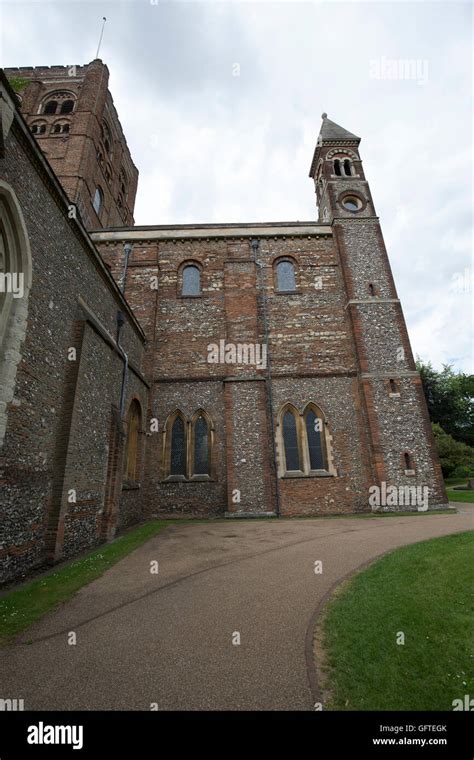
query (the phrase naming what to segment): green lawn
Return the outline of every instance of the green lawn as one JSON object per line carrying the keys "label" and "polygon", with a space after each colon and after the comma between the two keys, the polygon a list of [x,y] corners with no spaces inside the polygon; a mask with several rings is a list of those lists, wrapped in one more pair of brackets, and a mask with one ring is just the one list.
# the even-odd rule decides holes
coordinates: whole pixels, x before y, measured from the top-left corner
{"label": "green lawn", "polygon": [[455,490],[448,487],[446,488],[449,501],[460,502],[474,503],[474,490],[464,490],[466,491],[459,490]]}
{"label": "green lawn", "polygon": [[75,592],[101,575],[110,567],[154,535],[158,533],[172,522],[156,520],[144,524],[126,533],[111,543],[103,545],[98,549],[54,572],[32,581],[0,598],[0,643],[4,643],[28,627],[47,612],[55,608],[72,596]]}
{"label": "green lawn", "polygon": [[[344,710],[452,710],[452,701],[474,693],[474,531],[431,540],[399,549],[377,561],[342,587],[329,604],[323,625],[324,649],[326,654],[325,687],[330,692],[326,708]],[[399,646],[396,642],[398,632],[405,634],[405,644]]]}

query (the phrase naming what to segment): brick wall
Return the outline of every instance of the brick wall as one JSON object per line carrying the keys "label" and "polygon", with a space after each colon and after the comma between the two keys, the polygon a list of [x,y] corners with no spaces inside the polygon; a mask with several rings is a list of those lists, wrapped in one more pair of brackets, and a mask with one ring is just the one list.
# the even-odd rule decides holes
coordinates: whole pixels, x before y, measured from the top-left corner
{"label": "brick wall", "polygon": [[[121,340],[132,364],[126,391],[126,408],[134,396],[139,398],[146,417],[148,388],[141,375],[144,365],[144,335],[85,233],[74,220],[68,219],[66,199],[21,120],[15,119],[6,140],[4,155],[0,160],[0,176],[14,191],[24,217],[33,263],[32,287],[29,295],[27,329],[15,380],[14,397],[9,407],[6,434],[0,454],[1,581],[10,580],[49,560],[70,556],[101,541],[101,523],[104,510],[110,431],[113,408],[119,405],[123,362],[114,344],[117,310],[126,315]],[[113,531],[141,518],[140,489],[123,493],[114,508]],[[77,361],[68,361],[70,348],[77,348]],[[71,489],[76,491],[76,501],[67,501]],[[121,470],[114,475],[121,480]]]}
{"label": "brick wall", "polygon": [[[133,213],[137,188],[138,172],[134,164],[108,87],[109,69],[98,59],[86,65],[70,67],[65,66],[8,68],[4,71],[8,77],[18,77],[30,82],[21,92],[21,110],[30,128],[34,125],[45,125],[44,133],[36,134],[35,138],[71,201],[77,205],[86,228],[95,229],[133,224]],[[43,113],[43,107],[49,97],[61,91],[71,93],[75,101],[73,113],[48,115]],[[104,197],[103,206],[99,214],[92,208],[96,187],[102,188]],[[107,155],[101,135],[101,127],[105,121],[110,130],[110,150]],[[54,124],[66,123],[70,126],[67,134],[53,132]],[[121,169],[126,173],[125,193],[121,187]],[[102,160],[98,160],[98,152],[102,155]],[[122,207],[118,204],[120,196]]]}

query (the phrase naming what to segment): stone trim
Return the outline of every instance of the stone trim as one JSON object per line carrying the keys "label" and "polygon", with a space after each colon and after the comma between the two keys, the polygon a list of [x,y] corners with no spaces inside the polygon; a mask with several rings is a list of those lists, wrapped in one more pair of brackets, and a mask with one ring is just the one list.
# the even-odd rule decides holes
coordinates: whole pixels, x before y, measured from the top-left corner
{"label": "stone trim", "polygon": [[4,181],[0,179],[0,208],[1,216],[0,229],[3,228],[9,261],[9,271],[23,275],[23,296],[15,299],[12,293],[6,293],[4,305],[0,312],[0,446],[2,446],[7,426],[8,414],[7,409],[13,398],[18,364],[21,359],[20,349],[26,335],[28,308],[28,298],[32,283],[32,258],[27,230],[19,202],[13,189]]}
{"label": "stone trim", "polygon": [[213,227],[203,225],[167,227],[145,227],[123,228],[116,230],[110,228],[106,231],[95,231],[91,233],[91,237],[94,242],[129,241],[146,241],[161,240],[168,241],[198,239],[243,238],[286,237],[315,236],[319,235],[332,236],[332,228],[328,225],[315,225],[310,223],[299,226],[293,222],[286,225],[278,226],[274,224],[260,226],[256,225],[242,225],[235,227],[228,225]]}
{"label": "stone trim", "polygon": [[349,306],[355,304],[366,304],[377,305],[383,303],[400,303],[400,299],[396,298],[384,298],[375,296],[370,298],[364,299],[349,299],[344,308],[346,309]]}

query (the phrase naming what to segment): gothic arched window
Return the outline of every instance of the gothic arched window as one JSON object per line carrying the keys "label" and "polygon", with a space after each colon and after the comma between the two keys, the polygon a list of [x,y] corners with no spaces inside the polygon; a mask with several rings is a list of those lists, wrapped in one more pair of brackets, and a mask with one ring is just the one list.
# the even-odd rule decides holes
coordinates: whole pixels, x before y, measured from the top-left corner
{"label": "gothic arched window", "polygon": [[214,430],[212,422],[208,414],[200,408],[194,415],[189,422],[179,409],[169,417],[165,427],[164,448],[164,463],[165,477],[180,480],[204,480],[212,478],[212,471]]}
{"label": "gothic arched window", "polygon": [[280,454],[279,461],[279,477],[287,475],[294,477],[298,475],[307,475],[318,476],[337,475],[332,460],[330,445],[331,438],[322,412],[312,401],[305,408],[302,414],[292,404],[287,404],[279,411],[277,426],[277,437]]}
{"label": "gothic arched window", "polygon": [[185,265],[182,271],[182,289],[181,294],[184,296],[196,296],[201,295],[200,270],[195,264]]}
{"label": "gothic arched window", "polygon": [[210,431],[209,426],[203,414],[200,413],[193,423],[193,433],[192,437],[193,441],[193,475],[210,475]]}
{"label": "gothic arched window", "polygon": [[283,438],[285,455],[286,471],[298,471],[301,469],[300,464],[300,459],[298,437],[297,421],[295,413],[288,409],[283,416]]}
{"label": "gothic arched window", "polygon": [[309,407],[304,415],[305,419],[306,435],[308,450],[308,454],[310,470],[323,470],[327,469],[324,440],[324,430],[322,417],[318,415],[313,407]]}
{"label": "gothic arched window", "polygon": [[28,302],[32,279],[32,267],[31,254],[27,231],[20,206],[13,190],[7,183],[0,179],[0,272],[6,286],[0,290],[0,446],[2,445],[6,429],[9,407],[14,395],[17,367],[21,359],[21,346],[25,337],[28,312]]}
{"label": "gothic arched window", "polygon": [[138,477],[139,451],[139,435],[141,423],[141,409],[139,401],[135,399],[130,404],[127,420],[127,434],[125,456],[125,479],[131,481],[136,481]]}
{"label": "gothic arched window", "polygon": [[179,413],[175,418],[171,428],[171,440],[170,463],[170,475],[180,475],[186,477],[187,473],[187,437],[186,424],[182,416]]}
{"label": "gothic arched window", "polygon": [[276,265],[276,282],[278,291],[285,292],[294,291],[296,287],[295,268],[293,263],[288,260],[279,260]]}

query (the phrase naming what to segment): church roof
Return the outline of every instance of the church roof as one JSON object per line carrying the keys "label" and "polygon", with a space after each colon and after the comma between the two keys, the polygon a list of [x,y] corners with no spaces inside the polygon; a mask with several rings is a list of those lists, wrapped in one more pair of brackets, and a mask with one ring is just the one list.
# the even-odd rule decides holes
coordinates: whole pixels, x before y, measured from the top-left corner
{"label": "church roof", "polygon": [[323,113],[322,116],[323,121],[320,132],[320,136],[324,141],[325,139],[332,140],[332,139],[355,140],[360,141],[360,138],[337,124],[328,118],[327,114]]}

